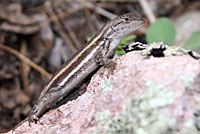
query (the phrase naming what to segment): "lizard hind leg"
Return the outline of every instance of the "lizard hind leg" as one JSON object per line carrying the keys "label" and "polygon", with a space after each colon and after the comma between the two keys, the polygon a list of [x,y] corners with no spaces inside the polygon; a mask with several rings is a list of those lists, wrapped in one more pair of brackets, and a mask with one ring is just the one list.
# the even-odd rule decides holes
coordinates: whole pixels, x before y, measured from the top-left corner
{"label": "lizard hind leg", "polygon": [[31,126],[31,122],[35,123],[36,124],[39,119],[36,115],[30,115],[29,120],[28,119],[29,126]]}

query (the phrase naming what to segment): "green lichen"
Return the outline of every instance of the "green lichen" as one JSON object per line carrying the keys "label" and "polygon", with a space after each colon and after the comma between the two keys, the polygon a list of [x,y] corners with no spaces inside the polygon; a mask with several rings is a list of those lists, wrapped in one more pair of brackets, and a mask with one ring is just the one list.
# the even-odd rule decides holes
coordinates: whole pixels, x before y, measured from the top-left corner
{"label": "green lichen", "polygon": [[197,104],[195,114],[196,119],[195,122],[197,128],[200,129],[200,97],[198,97],[200,96],[196,97],[196,102]]}
{"label": "green lichen", "polygon": [[199,134],[199,131],[198,133],[197,129],[195,125],[195,121],[192,119],[188,119],[187,121],[183,122],[183,126],[181,131],[182,133],[180,134]]}
{"label": "green lichen", "polygon": [[107,92],[112,91],[114,86],[113,85],[113,80],[112,79],[109,79],[105,80],[101,86],[102,87],[102,91],[103,93]]}
{"label": "green lichen", "polygon": [[[147,81],[146,84],[148,88],[141,96],[130,98],[127,100],[127,104],[124,106],[122,111],[113,115],[112,114],[109,110],[105,110],[105,111],[97,114],[95,119],[98,124],[96,129],[91,132],[94,134],[175,134],[179,131],[176,128],[177,123],[176,119],[170,118],[164,115],[159,112],[162,108],[171,104],[175,101],[177,96],[173,92],[168,90],[162,85],[157,85],[150,81]],[[197,134],[197,130],[193,129],[188,129],[190,128],[194,128],[193,122],[185,122],[185,126],[187,127],[187,130],[192,130],[191,133],[193,134]],[[184,132],[190,132],[188,131],[181,131]]]}
{"label": "green lichen", "polygon": [[[196,100],[196,110],[194,114],[194,118],[191,118],[185,121],[183,124],[182,134],[195,134],[200,133],[199,131],[197,133],[197,129],[198,130],[200,130],[200,96],[197,97],[197,96],[192,99]],[[194,89],[193,85],[194,81],[194,78],[191,74],[190,76],[186,75],[182,75],[181,77],[180,75],[181,81],[182,79],[184,86],[185,84],[186,90],[188,93],[192,93],[194,90],[192,89]]]}
{"label": "green lichen", "polygon": [[186,88],[186,91],[191,92],[194,88],[193,87],[194,77],[193,76],[183,75],[181,76],[180,77],[180,78],[183,82]]}

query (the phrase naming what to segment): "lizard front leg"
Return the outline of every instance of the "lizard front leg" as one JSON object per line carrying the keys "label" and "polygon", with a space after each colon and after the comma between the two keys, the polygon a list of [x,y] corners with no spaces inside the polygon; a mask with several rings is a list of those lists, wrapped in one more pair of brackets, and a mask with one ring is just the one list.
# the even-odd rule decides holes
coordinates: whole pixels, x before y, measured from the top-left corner
{"label": "lizard front leg", "polygon": [[110,48],[110,44],[112,41],[112,39],[108,38],[104,38],[103,40],[103,44],[101,44],[101,47],[97,50],[95,58],[95,61],[97,64],[102,66],[103,65],[110,70],[109,71],[110,73],[108,74],[110,75],[111,72],[112,75],[115,67],[115,64],[117,63],[114,62],[110,59],[109,59],[107,55],[108,55]]}

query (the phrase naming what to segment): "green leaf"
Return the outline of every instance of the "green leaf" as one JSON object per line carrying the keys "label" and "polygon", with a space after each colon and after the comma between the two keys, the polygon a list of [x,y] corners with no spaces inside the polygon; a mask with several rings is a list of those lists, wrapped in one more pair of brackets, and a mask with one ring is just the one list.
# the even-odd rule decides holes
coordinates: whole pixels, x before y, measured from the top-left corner
{"label": "green leaf", "polygon": [[184,46],[185,49],[194,50],[198,48],[200,48],[200,31],[199,31],[195,33],[194,33],[186,42]]}
{"label": "green leaf", "polygon": [[125,53],[125,51],[121,50],[117,50],[116,53],[118,56],[124,55]]}
{"label": "green leaf", "polygon": [[91,37],[87,37],[86,41],[89,42],[92,38]]}
{"label": "green leaf", "polygon": [[124,54],[126,53],[122,50],[122,48],[123,46],[128,44],[128,42],[136,38],[136,35],[131,35],[126,37],[125,37],[118,46],[118,48],[116,49],[116,53],[119,57],[120,56]]}
{"label": "green leaf", "polygon": [[126,37],[120,42],[122,43],[123,42],[127,42],[132,40],[136,38],[136,35],[131,35]]}
{"label": "green leaf", "polygon": [[176,35],[175,29],[173,24],[169,19],[165,17],[162,17],[158,19],[157,18],[156,22],[151,25],[147,31],[146,38],[148,43],[157,42],[161,41],[169,45],[171,45],[173,42],[175,38],[175,33]]}
{"label": "green leaf", "polygon": [[121,42],[119,46],[125,45],[130,41],[136,38],[136,35],[132,35],[125,37]]}

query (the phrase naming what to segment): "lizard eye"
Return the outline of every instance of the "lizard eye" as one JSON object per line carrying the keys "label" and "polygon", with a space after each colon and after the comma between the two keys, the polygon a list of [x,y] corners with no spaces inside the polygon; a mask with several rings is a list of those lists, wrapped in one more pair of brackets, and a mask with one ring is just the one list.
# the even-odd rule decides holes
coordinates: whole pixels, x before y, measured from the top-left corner
{"label": "lizard eye", "polygon": [[130,19],[126,18],[123,20],[127,21]]}
{"label": "lizard eye", "polygon": [[119,17],[122,19],[127,22],[129,21],[129,18],[124,16],[125,17]]}

